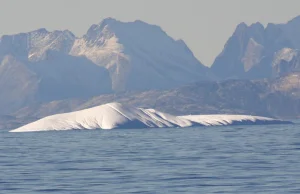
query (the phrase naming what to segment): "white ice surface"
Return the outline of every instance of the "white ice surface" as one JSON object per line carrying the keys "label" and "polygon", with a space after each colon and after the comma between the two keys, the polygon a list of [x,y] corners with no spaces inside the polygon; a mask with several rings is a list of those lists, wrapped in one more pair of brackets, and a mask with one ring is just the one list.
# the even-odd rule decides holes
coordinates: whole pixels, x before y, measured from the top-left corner
{"label": "white ice surface", "polygon": [[122,105],[118,103],[110,103],[107,104],[75,112],[53,115],[44,118],[11,131],[9,132],[25,132],[61,130],[84,129],[104,129],[127,128],[156,128],[179,127],[206,126],[217,126],[224,125],[241,124],[279,124],[281,121],[274,119],[254,116],[232,115],[201,115],[179,116],[175,116],[157,111],[153,109],[148,109],[136,108]]}

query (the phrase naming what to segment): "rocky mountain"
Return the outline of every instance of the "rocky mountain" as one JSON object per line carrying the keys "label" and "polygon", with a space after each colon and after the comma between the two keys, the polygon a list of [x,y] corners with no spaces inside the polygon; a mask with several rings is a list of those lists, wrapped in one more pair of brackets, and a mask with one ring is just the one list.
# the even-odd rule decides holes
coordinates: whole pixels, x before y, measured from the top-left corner
{"label": "rocky mountain", "polygon": [[142,91],[152,89],[167,89],[202,80],[210,79],[209,69],[200,63],[182,40],[177,41],[168,36],[160,27],[139,21],[125,23],[109,18],[98,24],[92,25],[84,37],[78,38],[68,30],[49,32],[45,29],[39,29],[31,32],[12,35],[5,35],[0,38],[0,114],[7,114],[34,103],[42,103],[73,98],[86,98],[112,92],[120,92],[130,90]]}
{"label": "rocky mountain", "polygon": [[143,92],[128,92],[116,94],[103,95],[86,100],[77,99],[56,101],[50,103],[36,104],[16,111],[13,115],[19,118],[25,118],[29,116],[38,117],[43,117],[54,114],[80,110],[112,102],[119,102],[124,104],[146,108],[154,108],[160,111],[170,113],[175,115],[200,114],[242,114],[263,116],[285,118],[295,118],[300,117],[300,73],[291,73],[276,79],[251,81],[249,80],[230,80],[219,82],[201,82],[184,86],[176,89],[160,91],[154,90]]}
{"label": "rocky mountain", "polygon": [[[223,51],[216,59],[211,69],[204,66],[198,61],[182,40],[175,40],[168,36],[160,27],[139,21],[129,22],[122,22],[109,18],[98,24],[92,25],[83,37],[78,38],[68,31],[57,31],[49,32],[44,29],[9,36],[5,35],[0,38],[0,116],[0,126],[7,127],[23,124],[36,118],[54,114],[75,111],[111,102],[118,102],[139,107],[151,108],[177,115],[194,114],[251,114],[260,116],[296,118],[300,116],[300,76],[299,51],[300,43],[298,35],[300,22],[300,16],[285,24],[269,24],[266,28],[259,23],[248,26],[243,23],[238,26],[234,34],[228,41]],[[211,70],[221,79],[226,81],[214,82]]]}
{"label": "rocky mountain", "polygon": [[242,79],[255,79],[275,77],[288,71],[298,71],[294,66],[294,62],[285,64],[283,68],[278,67],[278,63],[285,60],[291,52],[286,52],[286,51],[300,48],[300,16],[299,16],[285,24],[268,24],[266,28],[261,23],[256,23],[249,26],[242,22],[236,29],[234,33],[227,42],[222,52],[215,60],[211,68],[216,75],[221,79],[239,78]]}
{"label": "rocky mountain", "polygon": [[82,38],[76,39],[72,48],[70,54],[74,56],[85,56],[96,64],[109,70],[111,77],[113,90],[118,92],[128,90],[135,90],[164,89],[173,88],[185,84],[201,80],[206,80],[210,78],[209,73],[209,69],[200,63],[182,40],[177,41],[168,36],[159,26],[151,25],[141,21],[129,22],[121,22],[111,18],[107,18],[98,24],[92,25],[85,35]]}
{"label": "rocky mountain", "polygon": [[67,54],[74,41],[74,37],[69,31],[63,31],[47,32],[44,28],[36,31],[9,36],[4,36],[0,38],[0,105],[0,113],[5,114],[9,113],[27,105],[38,102],[49,102],[54,100],[58,100],[81,97],[90,97],[111,92],[111,83],[108,71],[105,68],[97,66],[88,59],[81,57],[75,57]]}
{"label": "rocky mountain", "polygon": [[76,38],[71,32],[67,30],[63,31],[59,31],[49,32],[45,29],[39,29],[34,31],[26,33],[22,33],[14,35],[5,35],[0,38],[0,56],[11,55],[18,57],[18,59],[27,61],[40,61],[45,59],[46,55],[45,55],[48,50],[56,51],[61,53],[68,54]]}

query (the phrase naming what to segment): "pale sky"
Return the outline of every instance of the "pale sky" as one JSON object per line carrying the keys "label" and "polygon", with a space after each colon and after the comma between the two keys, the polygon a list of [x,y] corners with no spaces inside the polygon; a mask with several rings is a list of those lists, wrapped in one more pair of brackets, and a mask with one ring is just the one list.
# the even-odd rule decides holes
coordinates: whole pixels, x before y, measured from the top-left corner
{"label": "pale sky", "polygon": [[265,25],[270,22],[273,23],[284,23],[300,14],[300,0],[0,0],[0,34],[11,34],[29,31],[44,27],[49,30],[61,30],[68,29],[78,36],[82,36],[92,24],[98,23],[103,19],[107,17],[112,17],[122,21],[133,21],[138,19],[149,23],[158,25],[171,36],[176,39],[180,38],[184,40],[199,60],[206,65],[210,66],[214,59],[221,51],[229,37],[231,36],[236,26],[241,22],[245,22],[249,24],[259,21]]}

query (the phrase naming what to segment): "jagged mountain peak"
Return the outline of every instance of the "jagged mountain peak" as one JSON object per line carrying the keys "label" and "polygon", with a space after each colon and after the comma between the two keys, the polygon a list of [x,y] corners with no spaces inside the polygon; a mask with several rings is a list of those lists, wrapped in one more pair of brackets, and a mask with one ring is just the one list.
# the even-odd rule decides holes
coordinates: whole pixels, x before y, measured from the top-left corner
{"label": "jagged mountain peak", "polygon": [[148,23],[138,19],[133,21],[129,21],[127,22],[123,21],[110,17],[103,19],[102,21],[97,24],[97,25],[101,26],[112,25],[129,25],[131,24],[136,25],[140,25],[155,26],[160,28],[159,26],[151,24]]}
{"label": "jagged mountain peak", "polygon": [[71,31],[67,30],[59,30],[49,31],[45,28],[41,28],[27,32],[25,32],[9,35],[4,35],[0,38],[5,37],[15,37],[20,36],[37,35],[41,36],[54,35],[58,36],[62,35],[69,36],[71,38],[76,38],[76,37]]}
{"label": "jagged mountain peak", "polygon": [[103,20],[98,24],[94,24],[90,27],[85,36],[87,38],[94,39],[101,34],[101,35],[106,34],[112,34],[121,38],[126,34],[126,36],[135,36],[140,33],[146,33],[150,31],[150,33],[160,33],[164,35],[166,35],[166,33],[159,26],[155,25],[149,24],[140,20],[136,20],[131,22],[125,22],[112,18],[107,18]]}
{"label": "jagged mountain peak", "polygon": [[5,35],[0,38],[0,57],[5,55],[10,54],[20,57],[24,60],[28,59],[32,61],[38,61],[43,59],[47,50],[51,50],[60,51],[67,54],[70,50],[76,38],[74,34],[68,30],[61,31],[57,30],[51,32],[43,28],[38,29],[26,33],[22,33],[11,35]]}
{"label": "jagged mountain peak", "polygon": [[39,28],[39,29],[28,32],[29,33],[43,34],[47,34],[50,32],[45,28]]}
{"label": "jagged mountain peak", "polygon": [[[295,49],[300,48],[300,16],[299,16],[284,24],[277,24],[269,23],[266,28],[259,22],[252,24],[248,26],[244,23],[239,24],[233,34],[229,39],[220,55],[216,59],[211,69],[222,79],[234,78],[252,79],[267,78],[271,78],[274,73],[272,73],[272,68],[274,72],[274,66],[271,64],[281,64],[279,66],[284,67],[276,69],[276,73],[285,72],[285,68],[289,66],[289,69],[296,69],[294,63],[284,65],[285,62],[281,60],[277,61],[276,57],[288,56],[288,54],[284,54],[282,48],[288,48]],[[282,53],[279,56],[278,53]]]}
{"label": "jagged mountain peak", "polygon": [[106,18],[105,18],[101,21],[100,21],[98,25],[101,26],[110,25],[115,23],[119,23],[122,22],[112,17],[108,17]]}
{"label": "jagged mountain peak", "polygon": [[61,35],[71,38],[69,39],[74,39],[77,37],[69,30],[65,30],[59,31],[61,30],[56,30],[52,32],[55,34]]}
{"label": "jagged mountain peak", "polygon": [[49,31],[44,28],[42,28],[37,30],[36,30],[26,33],[28,35],[32,37],[30,38],[36,37],[34,36],[39,36],[43,38],[56,38],[63,37],[67,39],[73,40],[77,38],[76,37],[71,31],[67,30],[59,30]]}
{"label": "jagged mountain peak", "polygon": [[[124,46],[127,45],[142,45],[147,49],[156,49],[160,50],[160,45],[165,44],[170,44],[170,42],[183,46],[186,50],[186,44],[179,41],[174,40],[172,37],[168,36],[166,32],[162,30],[162,28],[156,25],[149,24],[140,20],[136,20],[132,22],[125,22],[117,20],[113,18],[107,18],[103,20],[98,24],[93,24],[82,38],[91,46],[105,47],[106,43],[110,42],[110,39],[113,39],[114,45],[119,44]],[[148,39],[151,38],[151,41]],[[174,47],[170,48],[173,49]]]}
{"label": "jagged mountain peak", "polygon": [[262,33],[265,29],[265,27],[259,22],[258,22],[251,24],[249,27],[250,31],[255,32]]}
{"label": "jagged mountain peak", "polygon": [[0,56],[11,54],[18,57],[22,56],[22,61],[26,61],[32,63],[36,63],[51,60],[58,60],[63,57],[57,55],[53,56],[49,55],[49,51],[59,52],[63,55],[70,55],[74,57],[84,56],[98,66],[104,67],[109,71],[114,91],[138,90],[159,89],[166,89],[201,80],[211,79],[208,68],[201,64],[194,56],[192,52],[182,40],[177,41],[170,36],[158,26],[154,25],[138,20],[127,22],[120,21],[113,18],[107,18],[98,23],[91,26],[83,37],[76,38],[74,34],[67,30],[61,31],[59,30],[51,32],[43,28],[20,35],[8,36],[5,40],[0,42]]}
{"label": "jagged mountain peak", "polygon": [[257,23],[253,23],[249,26],[255,28],[257,27],[260,28],[264,28],[263,24],[259,22],[255,22]]}
{"label": "jagged mountain peak", "polygon": [[[182,40],[176,41],[159,27],[139,20],[128,22],[119,21],[112,18],[108,18],[97,24],[92,25],[84,36],[77,38],[72,32],[65,30],[48,31],[44,28],[25,33],[1,37],[0,43],[0,77],[3,81],[3,88],[0,82],[0,87],[4,92],[0,95],[0,99],[10,99],[11,101],[3,100],[3,104],[11,104],[19,98],[23,100],[15,107],[20,109],[24,105],[40,101],[57,100],[76,97],[89,97],[108,92],[138,91],[168,89],[195,82],[212,78],[207,67],[201,64]],[[22,89],[27,84],[36,86],[29,90],[29,95],[22,95]],[[16,94],[7,92],[13,87],[17,88]],[[22,79],[13,85],[16,76]],[[9,59],[8,55],[12,56],[15,60]],[[15,76],[10,72],[16,72]]]}
{"label": "jagged mountain peak", "polygon": [[183,41],[177,41],[172,38],[158,26],[149,24],[138,20],[131,22],[123,22],[112,18],[108,18],[97,24],[92,25],[87,32],[82,38],[76,40],[70,52],[71,55],[78,56],[85,56],[96,64],[107,68],[110,72],[113,84],[114,91],[122,91],[130,89],[135,90],[155,89],[168,88],[181,83],[187,83],[197,81],[203,72],[203,79],[207,78],[206,72],[208,71],[194,56]]}
{"label": "jagged mountain peak", "polygon": [[237,25],[236,29],[237,30],[235,31],[244,30],[248,28],[248,26],[245,22],[241,22],[241,23]]}
{"label": "jagged mountain peak", "polygon": [[257,22],[252,24],[248,26],[246,23],[243,22],[239,24],[236,28],[234,32],[235,37],[236,36],[239,36],[243,34],[247,34],[246,33],[250,35],[256,33],[264,33],[262,32],[266,29],[265,28],[262,23]]}
{"label": "jagged mountain peak", "polygon": [[233,78],[241,78],[245,73],[249,71],[253,68],[259,63],[261,56],[263,56],[263,51],[264,31],[265,29],[263,25],[259,22],[251,24],[249,27],[245,22],[239,24],[233,34],[228,40],[225,45],[223,50],[218,56],[215,60],[212,66],[212,69],[217,76],[222,79]]}
{"label": "jagged mountain peak", "polygon": [[51,32],[47,31],[42,31],[38,30],[40,31],[35,31],[28,34],[27,44],[28,50],[28,59],[32,61],[36,61],[43,60],[45,56],[45,53],[49,50],[58,51],[66,54],[69,53],[70,49],[71,49],[76,38],[74,34],[71,31],[67,30],[62,31],[56,30]]}
{"label": "jagged mountain peak", "polygon": [[264,28],[263,24],[259,22],[251,23],[253,24],[248,25],[244,22],[242,22],[238,24],[236,28],[237,29],[244,29],[251,28],[255,28],[259,27],[259,28],[263,27]]}

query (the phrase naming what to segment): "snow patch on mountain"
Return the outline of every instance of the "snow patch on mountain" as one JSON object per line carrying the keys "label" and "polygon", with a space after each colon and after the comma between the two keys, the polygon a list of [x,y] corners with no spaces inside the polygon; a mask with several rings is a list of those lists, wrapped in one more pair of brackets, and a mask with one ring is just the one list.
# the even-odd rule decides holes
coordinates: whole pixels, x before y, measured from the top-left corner
{"label": "snow patch on mountain", "polygon": [[283,48],[283,49],[279,51],[275,54],[273,66],[274,66],[279,63],[280,63],[281,60],[283,60],[287,62],[290,62],[293,58],[299,54],[299,50],[295,49],[287,48]]}
{"label": "snow patch on mountain", "polygon": [[37,61],[45,59],[45,53],[49,50],[61,52],[65,54],[69,53],[69,52],[72,47],[76,37],[69,31],[68,30],[62,31],[57,31],[49,32],[45,29],[42,29],[28,33],[28,59],[31,61]]}
{"label": "snow patch on mountain", "polygon": [[279,76],[292,72],[299,72],[300,70],[300,52],[298,49],[284,48],[283,48],[275,54],[274,59],[272,65],[273,71],[273,75],[275,76]]}
{"label": "snow patch on mountain", "polygon": [[69,53],[70,50],[76,38],[71,32],[67,30],[63,31],[56,31],[50,32],[43,28],[37,30],[26,33],[22,33],[14,35],[5,35],[0,38],[0,56],[4,56],[8,54],[11,54],[19,58],[25,59],[31,61],[39,61],[45,59],[45,53],[49,50],[61,52],[65,54]]}

